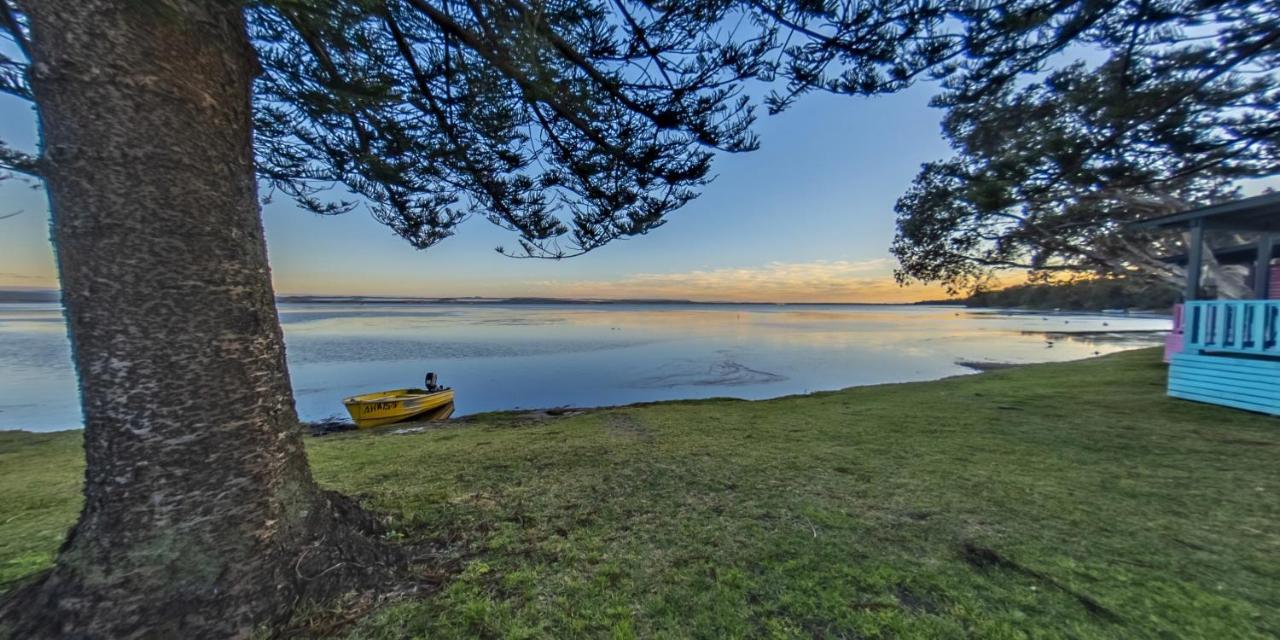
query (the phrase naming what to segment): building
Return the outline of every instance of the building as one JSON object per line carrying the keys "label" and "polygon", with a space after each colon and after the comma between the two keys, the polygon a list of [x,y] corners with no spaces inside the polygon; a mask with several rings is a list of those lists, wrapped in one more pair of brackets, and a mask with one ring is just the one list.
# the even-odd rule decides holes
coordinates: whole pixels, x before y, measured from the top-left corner
{"label": "building", "polygon": [[[1142,221],[1138,227],[1187,231],[1189,236],[1187,255],[1180,260],[1187,266],[1187,279],[1181,315],[1174,323],[1181,332],[1181,344],[1173,343],[1169,359],[1168,394],[1173,397],[1271,414],[1280,416],[1280,263],[1280,192],[1239,200]],[[1205,299],[1201,283],[1206,250],[1212,251],[1219,264],[1247,264],[1252,296],[1246,299]],[[1257,238],[1249,243],[1211,249],[1206,248],[1205,232],[1213,230],[1237,232]]]}

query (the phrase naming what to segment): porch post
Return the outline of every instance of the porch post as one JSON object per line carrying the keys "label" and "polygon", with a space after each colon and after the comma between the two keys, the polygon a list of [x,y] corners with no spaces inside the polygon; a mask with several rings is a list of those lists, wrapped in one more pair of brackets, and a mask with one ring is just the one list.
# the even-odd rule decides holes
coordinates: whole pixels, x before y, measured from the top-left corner
{"label": "porch post", "polygon": [[1195,219],[1190,222],[1190,231],[1188,243],[1188,257],[1186,269],[1186,287],[1184,298],[1187,301],[1197,300],[1200,287],[1203,243],[1203,220]]}
{"label": "porch post", "polygon": [[1255,267],[1254,290],[1254,299],[1267,299],[1269,291],[1270,264],[1275,238],[1272,233],[1263,233],[1257,244],[1257,254]]}

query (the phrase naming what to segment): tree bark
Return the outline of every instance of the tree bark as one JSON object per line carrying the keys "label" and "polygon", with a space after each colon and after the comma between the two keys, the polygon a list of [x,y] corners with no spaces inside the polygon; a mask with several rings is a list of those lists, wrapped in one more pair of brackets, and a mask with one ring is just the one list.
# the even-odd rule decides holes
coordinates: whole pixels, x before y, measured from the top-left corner
{"label": "tree bark", "polygon": [[85,422],[85,504],[53,570],[9,600],[0,618],[14,637],[238,637],[285,617],[299,599],[340,588],[344,577],[387,561],[386,550],[365,540],[358,530],[371,524],[353,505],[316,487],[308,467],[285,362],[258,205],[252,147],[251,85],[256,63],[246,35],[240,3],[215,0],[27,0],[22,4],[33,34],[31,75],[42,131],[42,164],[52,216],[52,230]]}

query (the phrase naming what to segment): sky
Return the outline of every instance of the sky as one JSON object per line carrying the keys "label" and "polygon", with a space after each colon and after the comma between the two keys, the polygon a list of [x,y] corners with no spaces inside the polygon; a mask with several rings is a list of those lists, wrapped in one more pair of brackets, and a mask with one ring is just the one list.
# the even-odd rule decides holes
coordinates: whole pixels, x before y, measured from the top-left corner
{"label": "sky", "polygon": [[[938,87],[926,84],[895,95],[872,98],[810,95],[782,114],[768,117],[762,109],[756,127],[762,148],[748,154],[720,154],[713,168],[716,178],[697,199],[671,215],[667,224],[644,236],[617,242],[581,257],[559,261],[513,259],[496,254],[494,247],[514,244],[512,235],[477,217],[466,221],[453,238],[422,252],[414,249],[360,209],[340,217],[322,217],[303,212],[281,195],[263,209],[275,288],[278,294],[451,297],[460,296],[509,297],[645,298],[767,302],[901,302],[944,297],[940,287],[900,287],[891,279],[894,262],[888,251],[894,232],[893,204],[909,185],[921,163],[950,155],[938,125],[943,113],[926,105]],[[17,214],[0,220],[0,288],[57,287],[44,192],[11,179],[0,184],[0,215]],[[0,98],[0,140],[18,148],[35,149],[35,118],[27,104],[8,97]]]}

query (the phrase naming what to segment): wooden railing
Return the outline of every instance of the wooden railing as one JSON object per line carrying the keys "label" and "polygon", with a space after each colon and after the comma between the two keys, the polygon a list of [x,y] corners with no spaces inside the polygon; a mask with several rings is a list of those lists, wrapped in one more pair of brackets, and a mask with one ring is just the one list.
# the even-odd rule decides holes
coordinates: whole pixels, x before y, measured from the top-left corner
{"label": "wooden railing", "polygon": [[1212,301],[1194,301],[1185,303],[1183,314],[1183,324],[1185,336],[1185,352],[1196,353],[1200,352],[1271,356],[1280,358],[1280,300],[1216,300]]}

